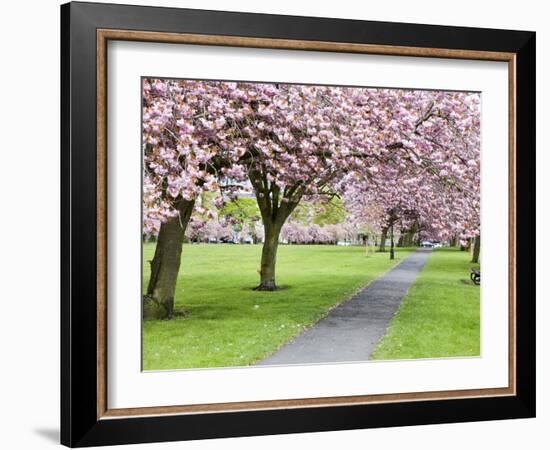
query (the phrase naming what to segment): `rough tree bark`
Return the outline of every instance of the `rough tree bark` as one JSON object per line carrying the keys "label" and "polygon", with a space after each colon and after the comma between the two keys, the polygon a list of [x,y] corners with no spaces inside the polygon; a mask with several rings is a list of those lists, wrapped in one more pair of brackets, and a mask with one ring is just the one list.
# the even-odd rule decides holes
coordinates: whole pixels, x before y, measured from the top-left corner
{"label": "rough tree bark", "polygon": [[417,230],[417,226],[416,223],[413,223],[407,232],[405,239],[405,246],[409,247],[414,245],[414,238],[416,234]]}
{"label": "rough tree bark", "polygon": [[176,204],[180,215],[162,224],[158,235],[154,258],[150,261],[151,267],[151,274],[143,306],[143,319],[164,319],[173,317],[174,307],[174,297],[177,279],[181,261],[182,246],[187,225],[194,207],[194,201],[181,200]]}
{"label": "rough tree bark", "polygon": [[397,247],[404,247],[408,244],[406,244],[406,240],[407,230],[405,229],[401,229],[400,232],[400,236],[397,243]]}
{"label": "rough tree bark", "polygon": [[416,233],[417,229],[416,225],[417,224],[413,223],[410,228],[402,230],[398,242],[397,247],[408,247],[413,246],[414,242],[414,237]]}
{"label": "rough tree bark", "polygon": [[472,260],[471,262],[475,263],[479,263],[480,247],[480,235],[478,235],[474,238],[474,242],[472,256]]}
{"label": "rough tree bark", "polygon": [[269,222],[265,228],[265,236],[262,251],[260,271],[260,283],[256,288],[256,290],[267,291],[273,291],[277,289],[275,278],[276,259],[279,241],[280,227],[274,224],[269,224]]}
{"label": "rough tree bark", "polygon": [[292,187],[285,188],[283,191],[274,183],[269,183],[265,175],[259,171],[251,170],[249,173],[249,178],[254,188],[257,202],[262,218],[264,229],[264,241],[262,251],[260,270],[260,284],[254,289],[261,291],[273,291],[277,290],[275,274],[277,253],[280,233],[284,223],[298,204],[303,194],[303,187],[299,183]]}
{"label": "rough tree bark", "polygon": [[387,234],[389,227],[384,227],[382,230],[378,251],[380,252],[384,252],[386,251],[385,247],[387,236]]}

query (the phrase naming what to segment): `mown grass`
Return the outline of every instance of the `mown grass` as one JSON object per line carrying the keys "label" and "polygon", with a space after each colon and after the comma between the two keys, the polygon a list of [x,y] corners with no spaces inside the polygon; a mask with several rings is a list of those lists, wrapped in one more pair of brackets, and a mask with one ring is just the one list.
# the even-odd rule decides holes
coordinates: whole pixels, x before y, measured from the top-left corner
{"label": "mown grass", "polygon": [[381,340],[370,359],[383,360],[471,356],[478,356],[480,352],[480,287],[472,284],[469,279],[470,268],[480,266],[470,262],[470,252],[462,252],[457,249],[436,249],[430,256],[423,270],[407,294],[397,313],[390,323],[387,333]]}
{"label": "mown grass", "polygon": [[[357,290],[392,267],[410,253],[411,249],[397,249],[396,259],[390,262],[388,253],[375,253],[365,257],[365,248],[312,245],[281,245],[278,252],[277,281],[282,290],[275,292],[259,292],[251,290],[259,281],[258,271],[261,251],[260,245],[202,244],[184,245],[182,262],[175,297],[177,317],[171,320],[143,322],[143,369],[150,370],[239,366],[252,364],[270,354],[324,316],[330,308],[348,298]],[[148,282],[150,271],[148,260],[152,260],[155,244],[144,244],[144,288]]]}

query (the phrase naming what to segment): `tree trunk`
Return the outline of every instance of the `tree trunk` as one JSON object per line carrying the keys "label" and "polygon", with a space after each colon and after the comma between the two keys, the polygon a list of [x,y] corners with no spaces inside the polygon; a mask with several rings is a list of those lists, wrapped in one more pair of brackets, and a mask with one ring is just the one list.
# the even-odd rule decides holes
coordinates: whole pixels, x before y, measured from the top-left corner
{"label": "tree trunk", "polygon": [[480,235],[477,235],[474,239],[473,252],[472,256],[472,260],[471,262],[475,263],[479,263],[480,245]]}
{"label": "tree trunk", "polygon": [[275,183],[270,183],[264,167],[262,170],[250,169],[248,173],[249,179],[254,189],[257,203],[261,214],[264,230],[264,240],[263,244],[260,271],[260,284],[254,289],[261,291],[275,291],[277,288],[275,280],[275,275],[276,259],[280,232],[285,222],[296,207],[300,201],[305,189],[300,181],[293,186],[286,186],[283,190]]}
{"label": "tree trunk", "polygon": [[407,240],[408,234],[407,230],[403,229],[400,232],[400,236],[397,243],[397,247],[403,247],[407,246]]}
{"label": "tree trunk", "polygon": [[261,291],[273,291],[277,289],[275,281],[275,275],[276,259],[279,241],[279,236],[281,227],[273,224],[265,224],[265,237],[262,249],[261,265],[260,272],[260,284],[254,289]]}
{"label": "tree trunk", "polygon": [[416,223],[413,223],[407,232],[405,239],[405,247],[409,247],[414,245],[414,237],[417,231],[417,227]]}
{"label": "tree trunk", "polygon": [[162,224],[158,236],[154,257],[151,263],[151,274],[143,306],[143,319],[163,319],[172,317],[174,310],[174,297],[177,279],[181,261],[182,246],[184,239],[185,231],[193,210],[194,201],[181,200],[178,204],[179,216],[173,218]]}
{"label": "tree trunk", "polygon": [[379,252],[384,252],[386,251],[385,247],[387,236],[388,228],[390,227],[384,227],[382,230],[379,247]]}

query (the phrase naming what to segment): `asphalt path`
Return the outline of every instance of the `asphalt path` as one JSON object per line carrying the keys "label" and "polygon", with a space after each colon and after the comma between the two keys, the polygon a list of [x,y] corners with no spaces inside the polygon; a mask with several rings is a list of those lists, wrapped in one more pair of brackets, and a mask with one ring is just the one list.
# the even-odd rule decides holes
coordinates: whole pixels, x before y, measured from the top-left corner
{"label": "asphalt path", "polygon": [[398,309],[405,295],[428,259],[431,249],[421,249],[406,258],[395,267],[368,285],[346,301],[331,310],[328,315],[271,355],[255,364],[260,365],[281,365],[360,361],[368,360],[378,341],[385,335],[389,322]]}

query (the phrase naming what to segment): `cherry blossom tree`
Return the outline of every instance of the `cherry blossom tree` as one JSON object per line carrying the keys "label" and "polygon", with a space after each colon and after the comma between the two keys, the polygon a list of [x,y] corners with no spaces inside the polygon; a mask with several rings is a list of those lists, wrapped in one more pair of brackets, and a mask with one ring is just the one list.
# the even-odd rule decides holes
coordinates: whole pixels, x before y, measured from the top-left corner
{"label": "cherry blossom tree", "polygon": [[[479,235],[479,154],[480,148],[479,95],[464,93],[431,93],[433,100],[422,117],[416,122],[413,134],[415,145],[408,149],[411,139],[404,141],[405,145],[396,151],[403,153],[398,157],[380,166],[380,172],[366,180],[360,180],[347,190],[347,204],[359,218],[369,212],[368,221],[378,222],[381,233],[380,249],[384,250],[385,240],[389,228],[395,226],[403,230],[421,232],[424,238],[443,240],[455,235],[465,238]],[[378,219],[373,219],[372,210],[375,205],[379,209]]]}
{"label": "cherry blossom tree", "polygon": [[[426,172],[445,178],[447,166],[433,156],[441,149],[448,151],[457,138],[450,130],[448,124],[463,117],[459,114],[454,117],[455,109],[461,108],[470,113],[468,94],[380,89],[339,88],[320,86],[275,85],[275,93],[272,85],[248,85],[242,88],[254,102],[260,97],[259,103],[251,103],[251,113],[238,138],[238,145],[245,149],[243,162],[256,196],[264,225],[265,234],[260,273],[260,290],[275,290],[275,264],[280,232],[285,222],[302,198],[313,198],[345,190],[342,179],[363,181],[375,178],[386,179],[388,167],[420,166]],[[262,96],[258,93],[265,87],[269,90]],[[392,187],[400,181],[389,179]],[[465,120],[463,127],[470,126],[470,122]]]}
{"label": "cherry blossom tree", "polygon": [[205,190],[219,190],[218,175],[220,170],[232,170],[228,166],[230,159],[224,154],[224,150],[218,143],[224,139],[225,111],[225,89],[219,85],[193,81],[144,79],[142,100],[143,104],[142,138],[143,150],[143,226],[145,234],[158,234],[156,249],[151,265],[151,274],[145,298],[144,316],[171,317],[173,312],[175,287],[180,265],[182,248],[186,229],[198,197]]}
{"label": "cherry blossom tree", "polygon": [[[475,230],[475,198],[470,195],[479,167],[479,95],[466,93],[255,83],[239,83],[177,80],[144,80],[144,231],[157,230],[159,234],[148,295],[166,305],[172,303],[182,241],[197,196],[204,190],[222,190],[222,199],[249,188],[256,198],[263,225],[263,238],[259,290],[275,290],[276,255],[282,229],[289,217],[301,201],[348,194],[352,190],[362,195],[355,200],[383,211],[378,219],[382,222],[398,210],[413,210],[431,222],[431,228],[440,232],[446,227],[436,213],[438,191],[429,190],[426,185],[445,186],[448,192],[460,192],[468,201],[459,203],[463,209],[461,226],[462,230]],[[165,280],[159,286],[158,279],[164,272],[165,263],[170,267]],[[407,183],[420,185],[423,189],[409,189]],[[424,202],[426,195],[435,202]]]}

